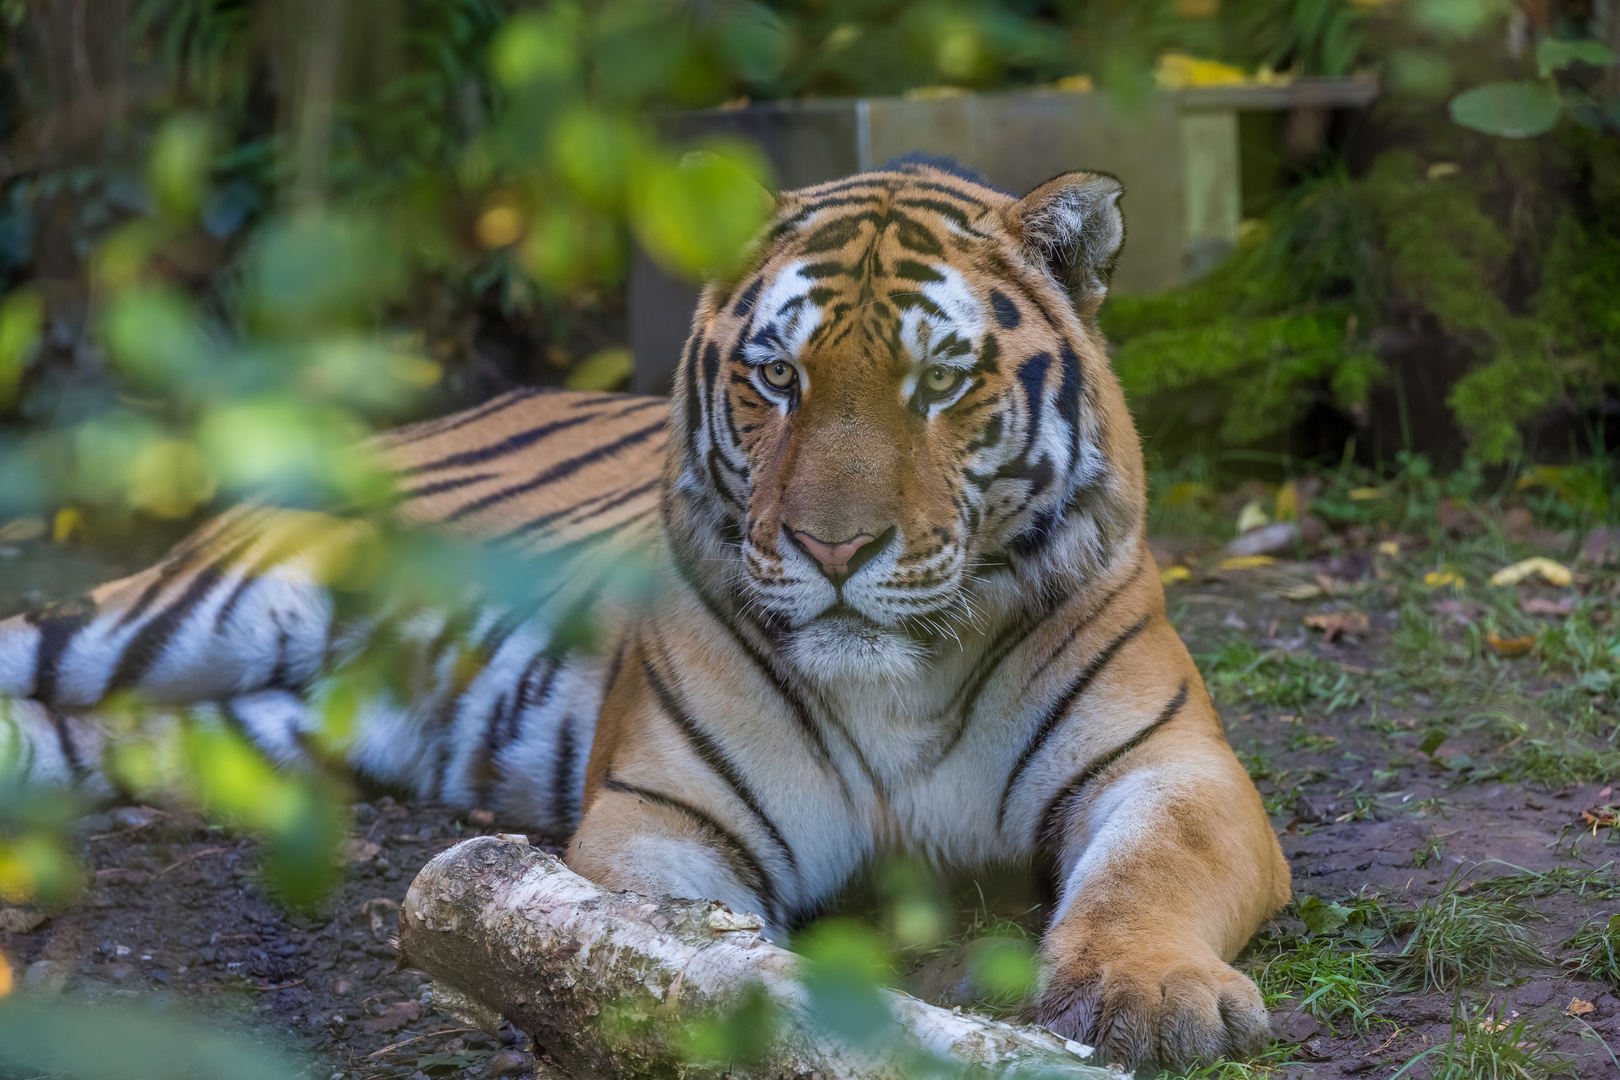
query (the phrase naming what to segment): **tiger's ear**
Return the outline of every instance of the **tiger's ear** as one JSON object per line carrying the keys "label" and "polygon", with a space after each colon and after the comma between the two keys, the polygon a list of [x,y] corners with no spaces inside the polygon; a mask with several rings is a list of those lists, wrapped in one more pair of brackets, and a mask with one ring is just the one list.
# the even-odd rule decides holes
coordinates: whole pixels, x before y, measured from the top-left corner
{"label": "tiger's ear", "polygon": [[1008,223],[1030,253],[1040,260],[1069,292],[1082,317],[1094,314],[1104,297],[1125,234],[1124,221],[1116,203],[1124,188],[1115,177],[1099,173],[1075,170],[1043,183],[1007,210]]}

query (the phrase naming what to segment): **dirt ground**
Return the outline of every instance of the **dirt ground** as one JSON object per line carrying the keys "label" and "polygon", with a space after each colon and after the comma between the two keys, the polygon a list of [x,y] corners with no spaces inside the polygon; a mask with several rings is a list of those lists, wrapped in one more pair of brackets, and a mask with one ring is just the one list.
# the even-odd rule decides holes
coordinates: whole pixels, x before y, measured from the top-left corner
{"label": "dirt ground", "polygon": [[[1615,801],[1605,783],[1554,784],[1488,766],[1513,754],[1512,744],[1490,725],[1437,727],[1425,713],[1426,687],[1370,692],[1390,656],[1400,594],[1377,586],[1370,563],[1323,559],[1248,572],[1198,573],[1169,587],[1170,613],[1208,672],[1227,670],[1213,652],[1241,641],[1264,662],[1305,664],[1321,686],[1299,706],[1247,702],[1241,689],[1225,691],[1223,710],[1231,738],[1266,797],[1291,865],[1296,897],[1344,902],[1353,930],[1362,910],[1410,912],[1435,898],[1487,896],[1501,901],[1536,958],[1443,991],[1377,993],[1364,1022],[1324,1021],[1299,1005],[1310,986],[1274,996],[1277,1043],[1265,1062],[1200,1075],[1285,1077],[1293,1080],[1383,1077],[1454,1035],[1454,1009],[1488,1005],[1487,1033],[1526,1020],[1509,1032],[1540,1069],[1584,1078],[1617,1077],[1607,1045],[1620,1047],[1620,1003],[1614,987],[1573,970],[1566,942],[1589,921],[1616,911],[1612,830],[1583,819],[1582,813]],[[255,880],[255,843],[190,815],[123,806],[85,819],[79,826],[84,859],[95,878],[78,903],[25,930],[0,934],[0,947],[32,986],[96,999],[133,998],[202,1012],[237,1034],[288,1048],[310,1062],[306,1075],[327,1080],[522,1075],[545,1053],[511,1029],[494,1039],[435,1012],[423,973],[397,969],[392,937],[399,902],[420,865],[469,834],[505,830],[500,822],[476,827],[444,811],[380,798],[354,805],[349,879],[316,917],[294,918],[278,910]],[[1300,947],[1303,923],[1293,910],[1264,929],[1241,963],[1253,972]],[[1364,625],[1352,619],[1332,639],[1301,622],[1306,615],[1348,611],[1349,602],[1297,588],[1300,581],[1340,581],[1369,583],[1352,598]],[[946,958],[915,985],[939,989]],[[1376,946],[1392,956],[1401,937],[1392,929]],[[1433,1055],[1405,1074],[1427,1076]]]}

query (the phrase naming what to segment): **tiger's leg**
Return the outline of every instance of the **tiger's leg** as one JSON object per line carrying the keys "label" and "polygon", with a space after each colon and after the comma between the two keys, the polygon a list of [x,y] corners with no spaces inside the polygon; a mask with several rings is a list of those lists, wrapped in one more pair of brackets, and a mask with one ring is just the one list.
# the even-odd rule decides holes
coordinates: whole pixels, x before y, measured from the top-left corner
{"label": "tiger's leg", "polygon": [[716,900],[763,917],[769,935],[776,936],[813,910],[847,880],[872,852],[873,836],[841,771],[843,744],[823,737],[815,719],[798,710],[791,687],[775,682],[737,648],[723,649],[725,630],[689,609],[690,621],[672,622],[667,634],[643,626],[621,664],[602,711],[586,777],[584,812],[565,859],[573,870],[606,887],[645,894]]}
{"label": "tiger's leg", "polygon": [[1268,1038],[1268,1016],[1255,983],[1229,965],[1263,920],[1289,899],[1289,871],[1255,789],[1223,737],[1218,717],[1190,663],[1158,688],[1165,706],[1112,752],[1088,764],[1046,798],[1041,834],[1061,876],[1055,914],[1041,944],[1046,969],[1039,1007],[1040,1020],[1055,1030],[1099,1047],[1111,1064],[1183,1066],[1195,1060],[1259,1052]]}
{"label": "tiger's leg", "polygon": [[300,685],[313,677],[327,656],[333,605],[322,578],[330,563],[355,537],[358,526],[316,514],[248,507],[235,510],[210,523],[149,570],[99,587],[83,600],[0,622],[0,694],[33,699],[55,710],[84,709],[121,690],[139,690],[156,701],[183,702],[226,699],[261,687]]}

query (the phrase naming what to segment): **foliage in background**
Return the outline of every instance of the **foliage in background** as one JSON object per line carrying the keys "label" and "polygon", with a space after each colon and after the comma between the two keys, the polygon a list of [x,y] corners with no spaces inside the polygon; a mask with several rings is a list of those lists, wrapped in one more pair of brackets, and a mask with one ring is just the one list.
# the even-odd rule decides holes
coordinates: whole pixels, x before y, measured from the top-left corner
{"label": "foliage in background", "polygon": [[[1479,458],[1495,464],[1520,451],[1524,426],[1556,405],[1601,413],[1620,385],[1614,306],[1602,300],[1620,281],[1620,230],[1613,194],[1620,183],[1620,140],[1574,127],[1561,132],[1556,166],[1503,143],[1468,164],[1421,158],[1406,149],[1387,151],[1358,179],[1336,170],[1298,185],[1254,231],[1246,247],[1203,279],[1157,297],[1112,297],[1101,313],[1119,372],[1149,433],[1213,430],[1221,444],[1240,447],[1273,440],[1323,403],[1365,420],[1369,391],[1382,382],[1423,377],[1409,368],[1428,358],[1396,353],[1388,343],[1397,332],[1459,342],[1474,356],[1471,367],[1450,389],[1448,404]],[[1504,225],[1490,210],[1505,203],[1533,219]],[[1535,283],[1529,297],[1512,301],[1513,287],[1527,279]]]}

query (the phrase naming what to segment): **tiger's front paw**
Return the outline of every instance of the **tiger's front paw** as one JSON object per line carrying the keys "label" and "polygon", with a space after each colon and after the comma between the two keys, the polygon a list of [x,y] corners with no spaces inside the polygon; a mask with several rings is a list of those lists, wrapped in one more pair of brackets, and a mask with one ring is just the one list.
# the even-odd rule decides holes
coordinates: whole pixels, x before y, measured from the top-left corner
{"label": "tiger's front paw", "polygon": [[1081,954],[1053,962],[1037,1008],[1040,1022],[1063,1036],[1097,1047],[1103,1060],[1130,1068],[1155,1065],[1176,1069],[1224,1056],[1237,1057],[1257,1054],[1268,1044],[1269,1018],[1256,985],[1201,944],[1187,949],[1134,947],[1103,950],[1093,946]]}

